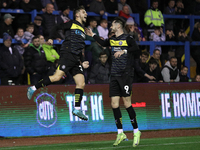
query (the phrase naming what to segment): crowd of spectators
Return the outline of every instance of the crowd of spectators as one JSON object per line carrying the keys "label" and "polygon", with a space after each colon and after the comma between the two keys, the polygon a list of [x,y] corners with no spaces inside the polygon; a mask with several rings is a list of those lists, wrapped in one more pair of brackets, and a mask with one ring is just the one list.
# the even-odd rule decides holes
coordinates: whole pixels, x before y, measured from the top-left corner
{"label": "crowd of spectators", "polygon": [[[44,12],[35,17],[32,23],[30,14],[0,14],[0,38],[4,39],[0,47],[0,73],[1,85],[16,84],[14,85],[25,84],[35,84],[46,75],[50,75],[54,73],[59,56],[59,45],[53,45],[53,39],[61,40],[65,39],[65,33],[61,30],[55,33],[54,30],[58,24],[67,22],[73,18],[69,18],[69,13],[79,5],[84,5],[87,12],[93,12],[100,15],[99,17],[93,17],[89,16],[87,20],[86,27],[91,28],[94,33],[104,39],[110,38],[114,34],[109,30],[110,24],[113,18],[103,19],[102,17],[106,11],[111,14],[117,14],[125,20],[124,32],[133,36],[136,41],[194,41],[200,41],[200,23],[196,22],[192,36],[193,37],[189,37],[186,30],[190,24],[183,19],[164,19],[162,14],[176,15],[185,14],[200,15],[200,0],[191,0],[188,4],[188,0],[151,0],[151,8],[148,8],[146,0],[80,0],[76,1],[66,0],[0,0],[0,8],[22,9],[25,12],[29,12],[35,9]],[[141,53],[140,57],[135,59],[134,65],[135,69],[135,73],[134,82],[187,82],[191,80],[187,77],[188,67],[184,66],[183,56],[184,56],[184,46],[156,46],[152,56],[149,55],[149,47],[140,45]],[[90,67],[84,72],[87,84],[102,83],[108,83],[109,79],[111,62],[110,53],[110,47],[102,47],[91,37],[86,36],[86,40],[91,41],[91,45],[87,46],[83,52],[85,59],[90,62]],[[199,46],[191,47],[191,55],[197,64],[195,81],[200,81],[200,53]],[[57,83],[74,83],[72,77],[68,74]],[[140,17],[140,24],[135,23],[135,18],[131,17],[131,13],[139,13]],[[61,14],[57,15],[52,14],[54,10],[58,10]],[[169,58],[169,52],[174,52],[174,56]],[[18,43],[12,45],[12,39],[15,39]]]}

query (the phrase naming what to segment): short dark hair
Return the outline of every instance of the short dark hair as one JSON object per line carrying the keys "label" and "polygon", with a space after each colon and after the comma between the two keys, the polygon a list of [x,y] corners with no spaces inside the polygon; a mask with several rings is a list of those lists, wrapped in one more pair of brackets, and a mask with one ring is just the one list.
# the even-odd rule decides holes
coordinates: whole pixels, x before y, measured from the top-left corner
{"label": "short dark hair", "polygon": [[106,52],[107,51],[102,51],[101,53],[100,51],[99,57],[101,57],[101,55],[107,55],[108,56]]}
{"label": "short dark hair", "polygon": [[32,38],[32,43],[35,39],[39,38],[39,36],[35,36]]}
{"label": "short dark hair", "polygon": [[158,49],[154,49],[153,53],[156,53],[154,52],[159,51],[160,53],[160,50]]}
{"label": "short dark hair", "polygon": [[98,21],[96,19],[92,17],[92,18],[89,19],[89,23],[94,21]]}
{"label": "short dark hair", "polygon": [[152,1],[151,5],[152,4],[155,2],[159,2],[159,0],[152,0]]}
{"label": "short dark hair", "polygon": [[101,19],[100,24],[104,22],[108,23],[106,22],[109,22],[105,19]]}
{"label": "short dark hair", "polygon": [[74,19],[76,18],[76,14],[81,10],[83,10],[81,9],[85,10],[85,7],[81,5],[82,6],[78,6],[78,7],[74,9],[73,13]]}
{"label": "short dark hair", "polygon": [[184,65],[185,66],[182,66],[181,70],[185,68],[189,69],[188,68],[188,67]]}
{"label": "short dark hair", "polygon": [[150,53],[149,55],[149,52],[145,51],[141,53],[141,55],[145,55],[145,56],[149,57]]}
{"label": "short dark hair", "polygon": [[176,57],[172,56],[172,58],[171,56],[169,60],[171,61],[173,59],[178,59]]}
{"label": "short dark hair", "polygon": [[123,29],[125,25],[125,20],[124,19],[120,17],[116,17],[116,19],[115,17],[113,22],[115,23],[119,23]]}
{"label": "short dark hair", "polygon": [[148,63],[151,64],[157,64],[158,66],[158,62],[154,59],[150,59]]}

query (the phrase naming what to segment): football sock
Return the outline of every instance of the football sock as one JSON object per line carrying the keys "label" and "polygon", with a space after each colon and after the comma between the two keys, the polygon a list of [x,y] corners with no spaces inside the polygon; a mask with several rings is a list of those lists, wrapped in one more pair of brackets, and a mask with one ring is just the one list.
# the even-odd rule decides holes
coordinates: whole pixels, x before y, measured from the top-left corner
{"label": "football sock", "polygon": [[122,133],[123,131],[123,129],[118,129],[118,134]]}
{"label": "football sock", "polygon": [[122,129],[122,117],[121,112],[119,107],[117,108],[113,108],[113,110],[115,121],[117,128],[118,129]]}
{"label": "football sock", "polygon": [[134,128],[133,133],[137,133],[139,131],[138,127],[137,129],[135,129]]}
{"label": "football sock", "polygon": [[135,130],[136,128],[137,130],[138,126],[136,118],[136,114],[132,106],[131,106],[127,108],[126,109],[129,115],[131,122],[132,125]]}
{"label": "football sock", "polygon": [[83,89],[75,89],[75,108],[78,108],[76,109],[80,108],[82,98],[83,94]]}
{"label": "football sock", "polygon": [[41,80],[35,85],[36,89],[40,89],[39,88],[47,86],[51,84],[53,82],[51,82],[49,77],[45,77],[45,78]]}

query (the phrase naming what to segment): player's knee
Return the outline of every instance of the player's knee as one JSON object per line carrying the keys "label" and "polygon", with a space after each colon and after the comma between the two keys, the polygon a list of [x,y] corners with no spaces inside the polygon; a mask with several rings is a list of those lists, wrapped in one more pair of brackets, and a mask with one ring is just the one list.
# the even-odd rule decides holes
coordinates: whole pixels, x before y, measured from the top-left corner
{"label": "player's knee", "polygon": [[112,108],[118,108],[119,106],[120,105],[116,102],[112,101],[111,104]]}
{"label": "player's knee", "polygon": [[77,86],[79,88],[83,89],[85,86],[85,82],[80,82],[82,83],[78,83]]}

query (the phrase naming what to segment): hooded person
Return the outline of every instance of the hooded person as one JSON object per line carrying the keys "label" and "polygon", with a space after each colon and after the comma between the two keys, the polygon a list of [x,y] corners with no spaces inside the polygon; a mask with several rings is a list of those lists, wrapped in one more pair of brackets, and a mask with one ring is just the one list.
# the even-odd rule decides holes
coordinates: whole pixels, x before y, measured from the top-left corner
{"label": "hooded person", "polygon": [[10,80],[14,85],[19,85],[20,83],[20,77],[23,67],[23,61],[21,56],[16,48],[14,48],[11,46],[12,42],[12,38],[8,33],[4,33],[3,36],[3,44],[4,44],[0,49],[0,71],[1,85],[8,85],[8,81]]}

